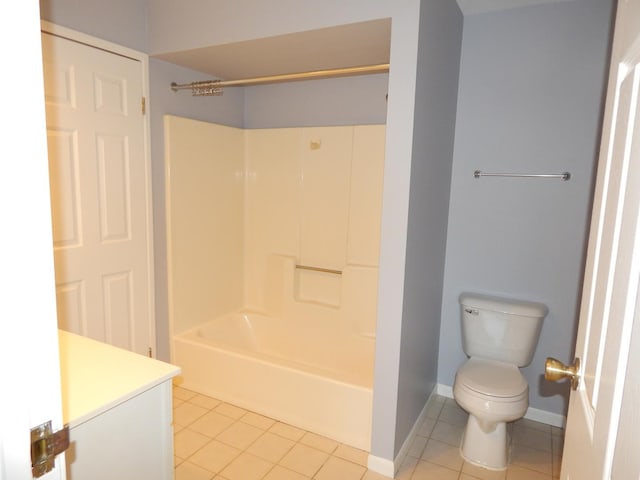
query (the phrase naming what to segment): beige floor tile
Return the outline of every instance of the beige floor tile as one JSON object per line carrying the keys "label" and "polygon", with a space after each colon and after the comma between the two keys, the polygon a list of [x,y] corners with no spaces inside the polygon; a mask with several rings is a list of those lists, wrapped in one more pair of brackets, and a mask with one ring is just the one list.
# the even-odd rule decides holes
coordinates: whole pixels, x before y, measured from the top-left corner
{"label": "beige floor tile", "polygon": [[329,456],[328,454],[302,444],[296,444],[284,457],[279,463],[281,465],[287,468],[312,478]]}
{"label": "beige floor tile", "polygon": [[540,450],[551,452],[552,450],[552,437],[549,433],[534,429],[525,427],[519,428],[514,428],[512,437],[514,446],[517,445],[522,445]]}
{"label": "beige floor tile", "polygon": [[525,418],[521,418],[513,423],[515,430],[522,428],[528,428],[541,431],[547,433],[551,433],[552,429],[550,425],[535,421]]}
{"label": "beige floor tile", "polygon": [[223,403],[219,400],[205,395],[197,394],[197,395],[189,399],[189,402],[209,410]]}
{"label": "beige floor tile", "polygon": [[460,470],[463,464],[463,460],[459,453],[459,448],[430,438],[420,460],[422,460],[443,466],[455,470]]}
{"label": "beige floor tile", "polygon": [[396,480],[409,480],[413,472],[419,461],[419,459],[414,457],[407,456],[401,464],[395,476]]}
{"label": "beige floor tile", "polygon": [[554,455],[558,455],[561,456],[563,451],[564,445],[564,438],[565,437],[561,436],[552,435],[551,440],[552,438],[552,451]]}
{"label": "beige floor tile", "polygon": [[565,433],[563,428],[554,426],[551,426],[551,429],[552,435],[556,436],[560,436],[564,437],[564,433]]}
{"label": "beige floor tile", "polygon": [[257,414],[253,412],[249,412],[242,417],[241,417],[240,421],[247,423],[263,430],[267,430],[273,426],[276,422],[276,421],[268,417]]}
{"label": "beige floor tile", "polygon": [[305,476],[291,470],[289,470],[277,464],[264,478],[264,480],[310,480],[310,477]]}
{"label": "beige floor tile", "polygon": [[273,433],[292,440],[297,441],[301,439],[304,435],[305,431],[296,427],[291,426],[280,422],[275,423],[272,427],[268,430]]}
{"label": "beige floor tile", "polygon": [[360,480],[366,471],[366,468],[360,465],[332,456],[325,462],[313,478],[319,480]]}
{"label": "beige floor tile", "polygon": [[423,461],[419,461],[411,477],[411,480],[457,480],[459,475],[459,471],[452,470],[442,466]]}
{"label": "beige floor tile", "polygon": [[284,456],[295,444],[295,442],[286,438],[274,434],[269,432],[266,432],[251,445],[248,447],[247,452],[269,461],[276,463],[281,460]]}
{"label": "beige floor tile", "polygon": [[188,426],[196,420],[208,412],[208,409],[198,406],[188,402],[185,402],[180,405],[174,409],[173,416],[174,423],[184,426]]}
{"label": "beige floor tile", "polygon": [[443,421],[450,424],[464,427],[466,426],[468,415],[463,409],[456,405],[445,404],[442,409],[438,418],[438,421]]}
{"label": "beige floor tile", "polygon": [[554,478],[560,477],[562,458],[563,457],[554,455],[552,457],[553,465],[553,469],[552,473]]}
{"label": "beige floor tile", "polygon": [[544,474],[515,465],[508,466],[506,480],[550,480],[553,478],[549,475]]}
{"label": "beige floor tile", "polygon": [[189,461],[201,467],[213,472],[218,473],[224,469],[227,465],[239,455],[241,454],[241,451],[216,440],[212,440],[204,446],[190,457]]}
{"label": "beige floor tile", "polygon": [[459,446],[464,431],[464,427],[450,424],[442,421],[437,421],[435,426],[431,434],[431,438],[442,442],[447,443],[453,446]]}
{"label": "beige floor tile", "polygon": [[195,432],[187,428],[186,428],[174,435],[174,454],[181,458],[187,459],[194,453],[201,448],[208,442],[210,441],[210,438],[197,432]]}
{"label": "beige floor tile", "polygon": [[178,466],[175,470],[175,480],[211,480],[215,475],[214,473],[200,467],[194,464],[187,461]]}
{"label": "beige floor tile", "polygon": [[368,454],[367,452],[344,444],[340,444],[337,448],[332,454],[332,455],[352,462],[366,467],[368,460]]}
{"label": "beige floor tile", "polygon": [[423,436],[429,438],[435,426],[436,422],[436,420],[431,418],[426,418],[423,422],[419,428],[417,432],[417,435]]}
{"label": "beige floor tile", "polygon": [[260,480],[275,466],[272,463],[247,453],[243,453],[230,463],[220,474],[223,478],[230,480]]}
{"label": "beige floor tile", "polygon": [[537,471],[551,476],[553,472],[553,461],[551,452],[532,448],[524,445],[517,444],[512,447],[512,454],[511,463],[528,469]]}
{"label": "beige floor tile", "polygon": [[300,440],[300,444],[301,443],[306,445],[331,454],[338,446],[338,442],[335,441],[326,437],[309,432],[306,432]]}
{"label": "beige floor tile", "polygon": [[240,418],[248,413],[247,410],[241,408],[227,403],[222,403],[216,407],[215,406],[215,411],[221,414],[232,418],[236,420],[240,419]]}
{"label": "beige floor tile", "polygon": [[432,399],[429,403],[426,410],[425,416],[428,418],[437,419],[444,405],[444,401],[441,401]]}
{"label": "beige floor tile", "polygon": [[499,471],[491,470],[474,465],[467,462],[464,462],[461,472],[466,475],[472,478],[480,480],[506,480],[506,470]]}
{"label": "beige floor tile", "polygon": [[392,480],[391,478],[372,471],[368,470],[362,478],[362,480]]}
{"label": "beige floor tile", "polygon": [[428,438],[416,435],[413,440],[411,444],[407,454],[409,457],[413,457],[420,458],[428,441]]}
{"label": "beige floor tile", "polygon": [[214,411],[210,411],[192,423],[189,427],[190,429],[198,432],[213,438],[215,437],[228,428],[235,422],[232,418],[225,416]]}
{"label": "beige floor tile", "polygon": [[174,397],[184,401],[188,400],[196,396],[197,394],[198,393],[183,388],[175,385],[173,387],[173,395]]}
{"label": "beige floor tile", "polygon": [[236,422],[229,427],[217,436],[216,439],[222,442],[242,450],[246,449],[248,447],[262,435],[264,434],[264,431],[251,425],[241,422]]}

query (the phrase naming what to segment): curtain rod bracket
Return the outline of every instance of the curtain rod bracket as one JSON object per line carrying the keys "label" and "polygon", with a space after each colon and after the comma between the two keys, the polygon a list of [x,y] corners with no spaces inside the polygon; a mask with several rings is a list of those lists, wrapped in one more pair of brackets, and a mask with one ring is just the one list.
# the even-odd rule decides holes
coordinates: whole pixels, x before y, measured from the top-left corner
{"label": "curtain rod bracket", "polygon": [[188,84],[179,85],[175,82],[171,82],[171,89],[175,92],[181,89],[188,88],[192,89],[192,96],[219,96],[223,95],[223,88],[219,84],[221,80],[212,80],[210,81],[192,82]]}

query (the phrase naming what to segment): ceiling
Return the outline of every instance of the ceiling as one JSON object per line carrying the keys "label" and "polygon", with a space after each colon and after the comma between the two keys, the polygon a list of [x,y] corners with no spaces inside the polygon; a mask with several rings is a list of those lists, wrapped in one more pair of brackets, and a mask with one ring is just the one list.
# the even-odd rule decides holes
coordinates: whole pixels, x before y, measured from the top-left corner
{"label": "ceiling", "polygon": [[[204,78],[194,78],[193,81],[215,78],[228,80],[356,66],[389,63],[390,53],[391,19],[376,20],[239,42],[210,46],[196,49],[153,55],[156,58],[204,73]],[[465,15],[475,14],[539,4],[576,0],[457,0],[458,4]]]}
{"label": "ceiling", "polygon": [[189,68],[200,71],[221,79],[236,79],[346,67],[389,63],[390,49],[391,19],[385,19],[370,21],[240,42],[218,45],[185,51],[154,55],[157,58]]}

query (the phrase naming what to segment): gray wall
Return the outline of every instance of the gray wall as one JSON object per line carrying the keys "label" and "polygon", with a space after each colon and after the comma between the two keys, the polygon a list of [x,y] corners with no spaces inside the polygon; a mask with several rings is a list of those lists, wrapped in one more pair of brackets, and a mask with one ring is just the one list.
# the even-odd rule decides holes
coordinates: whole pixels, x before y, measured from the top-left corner
{"label": "gray wall", "polygon": [[402,329],[395,454],[399,450],[425,404],[436,383],[439,345],[440,309],[442,298],[451,173],[453,154],[463,18],[455,2],[448,0],[421,2],[415,121],[411,173],[409,220]]}
{"label": "gray wall", "polygon": [[40,0],[40,14],[41,18],[65,27],[86,33],[105,40],[143,52],[147,52],[147,31],[146,27],[147,7],[147,0],[111,0],[107,1],[89,0]]}
{"label": "gray wall", "polygon": [[[565,413],[567,385],[546,383],[541,378],[545,356],[555,356],[564,361],[572,359],[593,180],[601,117],[601,106],[607,63],[611,1],[583,0],[544,5],[465,17],[447,248],[438,376],[438,383],[452,386],[456,369],[466,358],[461,348],[458,296],[462,291],[482,292],[540,301],[548,305],[550,312],[545,321],[534,360],[523,372],[530,385],[530,406],[555,413]],[[499,172],[571,172],[571,181],[530,179],[472,178],[475,169]]]}
{"label": "gray wall", "polygon": [[388,73],[364,76],[295,82],[245,88],[245,101],[244,124],[245,128],[275,128],[291,126],[305,126],[381,124],[386,123],[386,97],[388,86]]}

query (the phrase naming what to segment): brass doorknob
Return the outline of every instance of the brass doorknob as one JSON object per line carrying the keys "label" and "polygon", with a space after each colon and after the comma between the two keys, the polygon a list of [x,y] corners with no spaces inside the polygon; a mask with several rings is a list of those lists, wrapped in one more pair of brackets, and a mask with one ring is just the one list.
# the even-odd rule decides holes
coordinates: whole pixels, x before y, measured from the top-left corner
{"label": "brass doorknob", "polygon": [[550,357],[546,359],[545,366],[545,379],[549,381],[558,381],[565,378],[569,378],[571,381],[571,389],[576,390],[578,386],[580,377],[579,373],[580,366],[580,362],[579,358],[575,358],[573,364],[568,366],[556,359]]}

